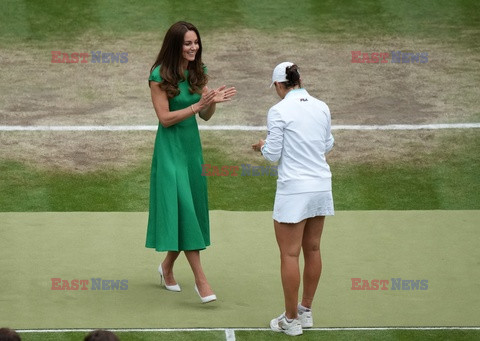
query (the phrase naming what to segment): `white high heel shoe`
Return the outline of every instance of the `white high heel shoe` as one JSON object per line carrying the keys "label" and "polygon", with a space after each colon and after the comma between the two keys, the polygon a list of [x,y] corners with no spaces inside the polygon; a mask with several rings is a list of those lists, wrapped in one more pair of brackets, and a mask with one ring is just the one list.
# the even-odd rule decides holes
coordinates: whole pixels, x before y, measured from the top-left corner
{"label": "white high heel shoe", "polygon": [[158,271],[160,275],[161,281],[161,285],[163,281],[166,289],[170,291],[179,292],[182,290],[178,284],[172,285],[167,285],[164,279],[163,271],[161,263],[158,268]]}
{"label": "white high heel shoe", "polygon": [[198,295],[203,303],[208,303],[216,300],[217,298],[215,294],[204,297],[201,296],[199,292],[196,283],[195,285],[195,290]]}

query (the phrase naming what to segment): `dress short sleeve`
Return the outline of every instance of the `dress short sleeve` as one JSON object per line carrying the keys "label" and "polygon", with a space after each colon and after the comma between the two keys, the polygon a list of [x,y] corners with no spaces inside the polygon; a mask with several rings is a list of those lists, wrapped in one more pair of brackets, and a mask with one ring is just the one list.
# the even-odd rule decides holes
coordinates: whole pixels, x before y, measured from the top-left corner
{"label": "dress short sleeve", "polygon": [[149,81],[154,81],[159,83],[162,82],[162,77],[160,75],[160,65],[158,65],[151,73],[149,79]]}

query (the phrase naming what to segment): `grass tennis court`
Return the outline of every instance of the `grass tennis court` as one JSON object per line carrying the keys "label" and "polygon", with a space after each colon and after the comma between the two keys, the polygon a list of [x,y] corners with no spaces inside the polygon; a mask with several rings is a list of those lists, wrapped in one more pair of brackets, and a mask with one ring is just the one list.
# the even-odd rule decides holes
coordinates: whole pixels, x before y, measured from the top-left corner
{"label": "grass tennis court", "polygon": [[[156,125],[146,79],[166,29],[177,20],[191,21],[200,29],[212,86],[235,85],[239,93],[233,102],[220,107],[212,120],[204,125],[265,125],[267,109],[278,100],[268,87],[272,67],[285,59],[298,62],[306,90],[330,105],[333,125],[419,124],[480,122],[480,59],[480,2],[471,0],[407,1],[382,0],[304,1],[213,0],[184,3],[180,7],[177,1],[26,1],[4,0],[0,15],[0,125]],[[0,132],[0,325],[33,332],[21,333],[23,340],[80,340],[88,330],[99,327],[116,329],[122,340],[228,340],[225,329],[233,329],[236,340],[288,339],[265,330],[268,321],[282,310],[278,257],[271,219],[275,182],[273,177],[212,177],[208,179],[213,245],[203,253],[205,270],[220,301],[203,307],[189,284],[193,279],[185,259],[178,263],[177,278],[185,289],[179,296],[161,289],[155,269],[161,256],[144,248],[149,175],[154,132]],[[478,243],[480,220],[480,129],[448,129],[413,131],[334,131],[336,145],[329,157],[334,179],[335,217],[328,219],[322,245],[324,267],[314,312],[316,330],[304,332],[303,340],[387,340],[468,340],[479,338],[480,274]],[[201,131],[205,162],[215,165],[268,165],[248,147],[266,134],[262,131]],[[353,64],[351,51],[428,53],[428,64]],[[96,291],[51,291],[51,277],[70,279],[128,280],[128,290]],[[52,64],[52,51],[128,53],[128,63]],[[428,280],[428,290],[351,290],[351,278]],[[446,327],[452,326],[478,329],[428,329],[326,330],[330,327]],[[68,331],[44,333],[34,329],[73,329]]]}
{"label": "grass tennis court", "polygon": [[[265,321],[282,309],[280,282],[277,275],[279,264],[271,223],[271,212],[243,212],[211,211],[213,248],[204,252],[204,263],[220,301],[210,305],[199,305],[191,284],[193,280],[186,261],[180,261],[175,275],[184,289],[181,293],[171,293],[160,287],[155,268],[159,255],[143,248],[146,213],[2,213],[2,250],[11,250],[1,261],[5,279],[1,299],[10,308],[1,312],[0,320],[18,329],[87,328],[217,328],[265,328]],[[317,304],[314,308],[317,326],[333,327],[475,326],[478,322],[478,280],[480,276],[477,261],[480,255],[477,247],[479,211],[351,211],[341,212],[329,220],[322,245],[325,264]],[[394,290],[391,283],[388,290],[352,290],[351,278],[390,279],[399,277],[408,280],[428,280],[427,290]],[[51,278],[84,279],[128,280],[128,288],[124,290],[93,290],[92,282],[87,285],[88,290],[52,290]],[[456,226],[454,237],[450,232],[452,226]],[[21,257],[15,257],[21,249]]]}
{"label": "grass tennis court", "polygon": [[[414,339],[429,340],[471,340],[478,337],[479,332],[468,330],[426,330],[422,331],[414,330],[384,330],[364,331],[357,330],[335,331],[322,331],[313,330],[304,332],[301,340],[317,340],[321,338],[338,341],[349,340],[383,340],[387,339],[396,340],[410,340]],[[225,340],[227,334],[223,331],[192,331],[140,332],[116,331],[117,335],[123,340],[158,340],[156,341],[165,340]],[[59,333],[42,333],[38,335],[33,335],[29,333],[22,334],[22,338],[29,341],[40,340],[54,341],[61,340],[81,340],[86,332],[61,332]],[[268,340],[272,339],[272,333],[268,331],[235,330],[235,334],[236,340]],[[291,339],[284,335],[275,335],[275,340],[288,340]]]}

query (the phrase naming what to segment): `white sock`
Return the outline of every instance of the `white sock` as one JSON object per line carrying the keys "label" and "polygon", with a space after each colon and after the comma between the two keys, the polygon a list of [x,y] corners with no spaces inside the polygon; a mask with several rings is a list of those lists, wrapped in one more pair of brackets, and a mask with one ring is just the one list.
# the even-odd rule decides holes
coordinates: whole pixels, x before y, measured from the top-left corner
{"label": "white sock", "polygon": [[298,311],[301,312],[308,312],[312,310],[309,308],[307,308],[303,306],[300,304],[298,304]]}

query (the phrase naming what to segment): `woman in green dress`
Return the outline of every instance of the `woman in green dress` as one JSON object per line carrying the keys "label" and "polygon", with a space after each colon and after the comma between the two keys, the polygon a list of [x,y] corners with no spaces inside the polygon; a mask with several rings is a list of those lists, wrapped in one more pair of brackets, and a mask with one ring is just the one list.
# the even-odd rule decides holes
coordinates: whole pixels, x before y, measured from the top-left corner
{"label": "woman in green dress", "polygon": [[199,32],[194,25],[183,21],[173,24],[166,34],[156,61],[152,66],[149,82],[153,104],[159,123],[154,149],[151,172],[149,217],[146,240],[146,247],[153,248],[157,251],[167,251],[167,255],[158,268],[162,280],[169,291],[182,291],[174,278],[173,272],[174,262],[183,250],[195,276],[195,289],[204,304],[216,299],[202,268],[199,251],[210,245],[207,186],[206,179],[202,174],[203,157],[196,116],[208,121],[215,112],[216,103],[228,101],[236,94],[235,88],[223,86],[214,90],[208,90],[206,68],[202,62],[202,46]]}

